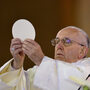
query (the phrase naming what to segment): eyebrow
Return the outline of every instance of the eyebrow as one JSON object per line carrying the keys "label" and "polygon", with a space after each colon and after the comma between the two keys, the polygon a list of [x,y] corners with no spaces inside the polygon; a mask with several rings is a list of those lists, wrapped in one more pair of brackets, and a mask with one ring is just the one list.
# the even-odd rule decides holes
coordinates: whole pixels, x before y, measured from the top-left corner
{"label": "eyebrow", "polygon": [[[71,40],[73,40],[68,37],[64,37],[64,38],[61,39],[67,38]],[[55,37],[59,39],[61,38],[57,37]]]}

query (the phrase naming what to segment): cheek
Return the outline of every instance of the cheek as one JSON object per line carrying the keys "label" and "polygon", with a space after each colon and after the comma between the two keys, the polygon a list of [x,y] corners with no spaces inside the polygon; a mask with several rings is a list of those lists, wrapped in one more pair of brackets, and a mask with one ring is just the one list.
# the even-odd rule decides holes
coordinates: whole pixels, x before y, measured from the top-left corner
{"label": "cheek", "polygon": [[56,53],[56,46],[55,48],[55,55]]}
{"label": "cheek", "polygon": [[72,59],[76,58],[74,59],[78,58],[79,54],[79,48],[75,47],[70,47],[66,49],[65,52],[65,57],[69,59],[71,58]]}

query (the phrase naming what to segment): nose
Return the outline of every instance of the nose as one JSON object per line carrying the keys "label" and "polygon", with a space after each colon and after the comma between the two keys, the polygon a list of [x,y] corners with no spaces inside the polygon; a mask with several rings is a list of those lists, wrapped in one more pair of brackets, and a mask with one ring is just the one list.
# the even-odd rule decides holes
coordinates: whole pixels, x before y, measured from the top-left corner
{"label": "nose", "polygon": [[63,50],[64,48],[64,46],[62,42],[58,42],[57,46],[56,44],[57,49],[59,49]]}

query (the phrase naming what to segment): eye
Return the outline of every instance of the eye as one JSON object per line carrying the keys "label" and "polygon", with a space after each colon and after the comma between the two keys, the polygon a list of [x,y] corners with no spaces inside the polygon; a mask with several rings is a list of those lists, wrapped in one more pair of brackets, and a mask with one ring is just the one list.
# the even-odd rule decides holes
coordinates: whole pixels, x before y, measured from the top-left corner
{"label": "eye", "polygon": [[69,44],[73,43],[72,42],[70,39],[66,38],[64,40],[65,43]]}

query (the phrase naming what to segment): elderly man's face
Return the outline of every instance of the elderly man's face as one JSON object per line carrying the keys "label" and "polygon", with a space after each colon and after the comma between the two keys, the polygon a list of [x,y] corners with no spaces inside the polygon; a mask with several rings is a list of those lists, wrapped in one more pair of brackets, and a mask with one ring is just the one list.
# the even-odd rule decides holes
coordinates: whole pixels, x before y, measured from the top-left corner
{"label": "elderly man's face", "polygon": [[[58,38],[61,40],[64,40],[62,39],[67,38],[71,40],[76,41],[76,42],[72,42],[72,43],[68,45],[67,44],[65,45],[66,44],[62,44],[64,43],[60,41],[55,47],[55,59],[64,61],[69,62],[75,62],[84,57],[87,52],[87,48],[84,46],[79,45],[82,44],[84,45],[88,42],[86,42],[86,37],[79,31],[75,29],[71,28],[67,29],[65,29],[64,31],[64,29],[58,32],[57,36],[55,37]],[[67,43],[69,41],[68,39]],[[76,43],[77,41],[78,43]],[[80,44],[78,44],[79,42]]]}

